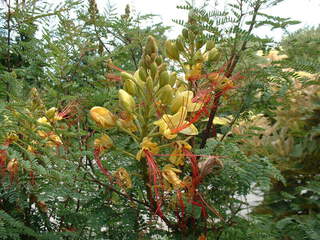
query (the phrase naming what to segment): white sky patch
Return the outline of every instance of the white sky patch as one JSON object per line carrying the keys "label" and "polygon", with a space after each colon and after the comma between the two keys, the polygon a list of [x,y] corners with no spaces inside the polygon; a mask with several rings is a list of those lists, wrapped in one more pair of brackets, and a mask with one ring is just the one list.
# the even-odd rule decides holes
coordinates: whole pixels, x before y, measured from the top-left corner
{"label": "white sky patch", "polygon": [[[172,19],[186,19],[187,12],[176,8],[177,5],[182,5],[186,2],[183,0],[110,0],[109,2],[116,7],[119,13],[123,15],[126,4],[129,4],[135,12],[143,14],[150,14],[148,13],[156,14],[160,16],[157,20],[162,21],[166,25],[175,27],[168,35],[169,38],[174,38],[179,34],[181,29],[174,23],[173,24]],[[278,16],[295,20],[301,21],[301,24],[295,25],[288,28],[289,33],[306,26],[316,26],[320,24],[320,0],[285,0],[285,1],[272,8],[263,10],[263,12],[274,16]],[[271,37],[278,41],[280,40],[284,33],[282,30],[272,30],[269,28],[261,27],[263,28],[257,29],[255,33],[262,37],[266,36]],[[98,7],[103,9],[109,1],[106,0],[97,0]],[[211,0],[212,4],[216,1],[221,5],[228,1],[225,0]],[[195,4],[200,3],[204,1],[194,0]],[[236,2],[231,0],[228,2]]]}

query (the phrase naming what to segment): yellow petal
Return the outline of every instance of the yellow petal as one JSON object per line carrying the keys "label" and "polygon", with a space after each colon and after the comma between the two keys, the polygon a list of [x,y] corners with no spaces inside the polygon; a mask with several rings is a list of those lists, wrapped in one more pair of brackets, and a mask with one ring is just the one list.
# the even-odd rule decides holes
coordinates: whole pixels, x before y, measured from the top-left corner
{"label": "yellow petal", "polygon": [[94,146],[97,148],[103,149],[104,150],[108,149],[113,146],[113,142],[111,138],[107,135],[105,134],[100,137],[95,139],[94,142]]}
{"label": "yellow petal", "polygon": [[116,125],[116,119],[114,115],[107,109],[103,107],[93,107],[90,111],[90,115],[93,120],[100,126],[104,128],[110,128]]}
{"label": "yellow petal", "polygon": [[[179,132],[186,135],[190,135],[195,136],[193,135],[198,135],[198,131],[196,127],[192,124],[191,123],[188,127],[184,128],[180,131]],[[182,124],[187,125],[190,123],[186,121]]]}

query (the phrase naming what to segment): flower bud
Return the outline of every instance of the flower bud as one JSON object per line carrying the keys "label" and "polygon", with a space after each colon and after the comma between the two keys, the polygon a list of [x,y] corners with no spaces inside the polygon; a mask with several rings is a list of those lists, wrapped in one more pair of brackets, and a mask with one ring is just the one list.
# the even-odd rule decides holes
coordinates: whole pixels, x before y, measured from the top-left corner
{"label": "flower bud", "polygon": [[150,56],[149,55],[145,55],[147,56],[144,56],[144,62],[146,66],[150,66],[150,63],[151,65],[153,61],[152,60]]}
{"label": "flower bud", "polygon": [[176,41],[176,45],[178,50],[182,52],[184,52],[185,51],[183,43],[181,39],[179,37]]}
{"label": "flower bud", "polygon": [[193,42],[195,39],[195,35],[191,30],[189,31],[188,32],[188,38],[190,42]]}
{"label": "flower bud", "polygon": [[98,125],[103,128],[110,128],[116,125],[115,117],[109,110],[103,107],[93,107],[90,111],[90,115],[91,117],[97,124]]}
{"label": "flower bud", "polygon": [[147,77],[147,74],[145,68],[141,67],[140,67],[138,71],[140,71],[138,73],[141,80],[145,82]]}
{"label": "flower bud", "polygon": [[144,51],[145,51],[145,54],[150,56],[155,53],[156,55],[158,51],[158,50],[155,38],[152,36],[148,36]]}
{"label": "flower bud", "polygon": [[196,42],[196,50],[199,50],[205,43],[206,42],[202,39],[197,39]]}
{"label": "flower bud", "polygon": [[128,93],[132,95],[136,95],[137,92],[136,85],[131,79],[126,79],[125,83],[124,84],[124,90],[128,92]]}
{"label": "flower bud", "polygon": [[147,92],[148,91],[151,97],[153,90],[153,81],[151,77],[148,77],[146,81]]}
{"label": "flower bud", "polygon": [[165,42],[165,47],[166,53],[169,58],[173,60],[179,60],[179,52],[175,44],[168,40],[168,41]]}
{"label": "flower bud", "polygon": [[204,58],[200,50],[198,50],[193,57],[193,60],[197,63],[202,63],[204,60]]}
{"label": "flower bud", "polygon": [[169,84],[173,87],[176,82],[177,78],[177,74],[178,73],[174,72],[172,73],[171,73],[170,77]]}
{"label": "flower bud", "polygon": [[95,139],[94,142],[94,147],[99,149],[102,150],[106,150],[112,147],[113,146],[113,142],[111,138],[108,135],[104,134],[100,137]]}
{"label": "flower bud", "polygon": [[169,83],[170,77],[168,72],[166,71],[162,71],[160,75],[159,82],[160,87],[161,87]]}
{"label": "flower bud", "polygon": [[162,56],[157,56],[155,60],[155,61],[158,66],[162,64],[163,63],[163,59]]}
{"label": "flower bud", "polygon": [[215,42],[213,40],[209,40],[208,42],[207,40],[206,47],[206,51],[210,51],[211,49],[215,47]]}
{"label": "flower bud", "polygon": [[155,78],[155,76],[157,72],[157,67],[156,63],[152,63],[150,66],[151,74],[152,78]]}
{"label": "flower bud", "polygon": [[214,48],[210,50],[209,53],[208,57],[208,61],[216,61],[218,60],[220,55],[218,49],[216,48]]}
{"label": "flower bud", "polygon": [[168,84],[167,84],[161,88],[158,92],[158,96],[161,101],[161,103],[166,104],[170,104],[172,102],[173,96],[173,91],[172,87]]}
{"label": "flower bud", "polygon": [[187,29],[183,29],[182,32],[183,37],[187,40],[189,38],[188,35],[188,30]]}
{"label": "flower bud", "polygon": [[133,75],[132,75],[128,73],[123,71],[123,73],[122,71],[120,75],[122,79],[123,81],[124,79],[124,81],[128,79],[133,79]]}
{"label": "flower bud", "polygon": [[122,89],[120,89],[118,94],[119,96],[120,105],[126,110],[131,113],[132,112],[134,111],[135,106],[135,102],[133,97],[124,90]]}

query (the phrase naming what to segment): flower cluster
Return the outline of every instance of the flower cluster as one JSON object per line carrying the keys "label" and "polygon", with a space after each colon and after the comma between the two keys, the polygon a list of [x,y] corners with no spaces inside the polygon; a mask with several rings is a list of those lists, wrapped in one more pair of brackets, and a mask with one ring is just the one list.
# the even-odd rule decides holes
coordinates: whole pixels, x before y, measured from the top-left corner
{"label": "flower cluster", "polygon": [[[205,168],[207,163],[212,165],[217,163],[223,166],[220,161],[205,160],[202,164],[198,163],[199,156],[192,154],[193,145],[188,141],[198,135],[199,131],[195,124],[200,118],[208,113],[206,110],[211,102],[211,96],[214,89],[220,91],[232,85],[232,81],[225,77],[221,77],[217,74],[206,75],[202,74],[203,63],[207,61],[216,61],[219,57],[219,52],[212,41],[200,42],[190,36],[181,37],[175,42],[167,41],[165,45],[167,56],[171,59],[179,62],[184,58],[188,58],[186,45],[193,41],[198,43],[193,45],[196,49],[195,54],[189,59],[188,63],[181,63],[184,70],[184,78],[179,77],[176,72],[168,72],[167,65],[158,54],[158,49],[155,39],[150,36],[145,46],[139,69],[132,74],[121,70],[121,77],[124,87],[118,91],[119,110],[111,111],[104,107],[96,106],[90,109],[90,117],[104,133],[94,140],[96,161],[100,169],[113,183],[117,183],[122,189],[134,187],[129,174],[122,166],[113,174],[103,167],[100,157],[101,151],[110,150],[121,151],[129,156],[141,167],[141,176],[145,184],[151,211],[163,219],[165,210],[177,211],[177,208],[182,209],[180,213],[176,212],[179,228],[186,228],[186,222],[188,217],[194,218],[192,212],[186,213],[185,206],[189,204],[193,207],[200,208],[202,217],[206,219],[206,204],[197,189],[202,179],[209,171],[202,175],[203,170],[198,167]],[[106,133],[111,127],[128,134],[137,145],[138,150],[134,153],[129,153],[114,146],[113,141],[110,136]],[[206,89],[195,88],[193,83],[201,78],[205,78],[205,83],[198,86]],[[186,167],[188,162],[190,168]],[[205,46],[204,51],[200,50]]]}

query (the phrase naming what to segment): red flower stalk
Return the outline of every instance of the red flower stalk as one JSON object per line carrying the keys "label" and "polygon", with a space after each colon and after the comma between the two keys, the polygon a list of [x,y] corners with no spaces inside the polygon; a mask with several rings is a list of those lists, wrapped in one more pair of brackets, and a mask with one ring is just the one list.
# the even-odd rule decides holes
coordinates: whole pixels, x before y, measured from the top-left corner
{"label": "red flower stalk", "polygon": [[[150,189],[152,190],[153,189],[155,195],[156,207],[155,212],[158,216],[163,217],[163,213],[161,209],[162,203],[162,198],[160,195],[160,189],[163,188],[161,173],[155,161],[151,152],[147,150],[144,150],[145,155],[147,160],[148,168],[149,182],[150,186],[154,187]],[[154,209],[153,203],[155,199],[150,199],[151,201],[151,209]]]}

